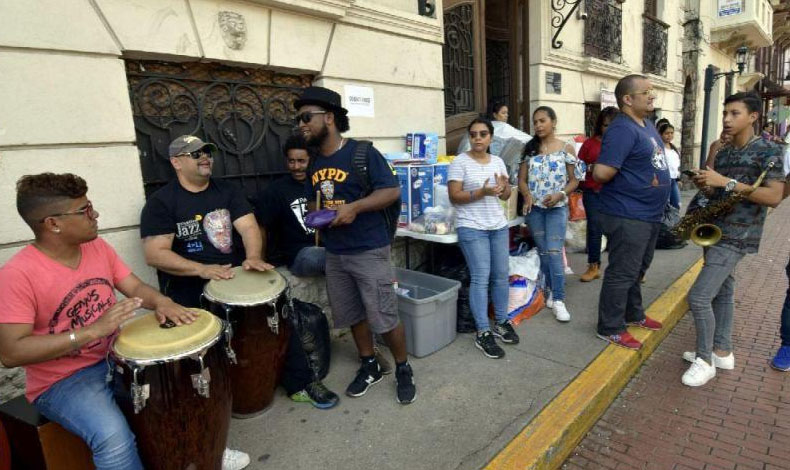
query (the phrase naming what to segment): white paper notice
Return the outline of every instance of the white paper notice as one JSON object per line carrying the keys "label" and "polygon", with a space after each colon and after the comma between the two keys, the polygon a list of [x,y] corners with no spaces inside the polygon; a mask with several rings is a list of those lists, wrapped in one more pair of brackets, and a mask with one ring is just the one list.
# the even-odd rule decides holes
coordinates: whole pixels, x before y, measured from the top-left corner
{"label": "white paper notice", "polygon": [[348,109],[350,117],[374,117],[374,93],[372,87],[363,87],[359,86],[345,85],[344,87],[346,107]]}

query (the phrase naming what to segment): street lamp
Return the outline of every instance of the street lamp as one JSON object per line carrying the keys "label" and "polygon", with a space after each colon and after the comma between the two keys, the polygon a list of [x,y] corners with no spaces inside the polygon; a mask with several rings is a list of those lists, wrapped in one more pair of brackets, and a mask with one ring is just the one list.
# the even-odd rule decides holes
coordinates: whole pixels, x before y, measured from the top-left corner
{"label": "street lamp", "polygon": [[708,133],[708,127],[710,115],[710,95],[716,80],[724,76],[732,76],[736,74],[742,74],[748,61],[749,51],[746,46],[741,46],[736,51],[735,57],[738,71],[734,70],[727,72],[714,73],[714,66],[709,64],[705,69],[704,84],[704,101],[703,110],[702,137],[700,153],[700,169],[704,168],[707,155]]}

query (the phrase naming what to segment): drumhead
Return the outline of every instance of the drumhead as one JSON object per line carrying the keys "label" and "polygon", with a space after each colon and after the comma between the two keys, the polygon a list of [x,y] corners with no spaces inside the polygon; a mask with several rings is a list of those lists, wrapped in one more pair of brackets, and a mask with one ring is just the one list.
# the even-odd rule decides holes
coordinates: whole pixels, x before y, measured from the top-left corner
{"label": "drumhead", "polygon": [[251,270],[247,271],[240,267],[233,268],[234,278],[226,280],[212,280],[207,283],[204,289],[204,296],[210,300],[226,304],[240,306],[249,306],[267,303],[277,298],[287,288],[287,281],[279,272],[272,270],[263,272]]}
{"label": "drumhead", "polygon": [[152,311],[135,317],[124,324],[112,347],[114,355],[122,360],[139,363],[168,361],[194,354],[211,346],[218,340],[223,330],[222,321],[207,311],[199,309],[191,309],[199,314],[193,323],[169,328],[162,328]]}

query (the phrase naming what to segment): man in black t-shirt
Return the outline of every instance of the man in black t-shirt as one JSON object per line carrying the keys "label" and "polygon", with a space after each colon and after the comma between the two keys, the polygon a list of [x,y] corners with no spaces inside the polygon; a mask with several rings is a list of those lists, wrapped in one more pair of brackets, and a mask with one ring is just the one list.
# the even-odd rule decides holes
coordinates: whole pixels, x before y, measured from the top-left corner
{"label": "man in black t-shirt", "polygon": [[[374,355],[374,346],[371,333],[382,334],[396,361],[397,401],[403,405],[413,402],[416,395],[412,369],[407,359],[404,329],[399,320],[390,251],[390,236],[382,211],[400,197],[400,188],[394,171],[372,145],[367,152],[367,185],[353,165],[357,141],[343,138],[341,134],[349,130],[348,111],[341,106],[340,94],[325,88],[309,87],[296,102],[298,127],[310,146],[317,148],[305,179],[308,201],[320,193],[321,207],[337,211],[329,228],[321,230],[321,236],[326,248],[326,276],[327,288],[335,328],[350,327],[362,364],[345,393],[353,398],[364,395],[369,387],[382,379],[381,367]],[[365,194],[366,186],[373,191]]]}
{"label": "man in black t-shirt", "polygon": [[[274,268],[262,259],[262,242],[260,230],[252,208],[244,195],[229,183],[211,178],[215,146],[194,136],[181,136],[173,141],[169,146],[170,161],[178,177],[150,196],[142,212],[140,228],[147,263],[158,270],[161,291],[183,306],[200,307],[200,299],[205,283],[211,280],[231,279],[233,275],[231,267],[240,265],[247,270],[267,271]],[[338,397],[313,376],[297,335],[289,335],[291,339],[288,348],[284,373],[281,383],[294,401],[309,401],[318,408],[330,408],[338,402]],[[239,235],[243,248],[239,247]]]}
{"label": "man in black t-shirt", "polygon": [[285,143],[284,152],[288,169],[290,174],[275,181],[259,194],[254,203],[256,217],[261,226],[264,251],[271,262],[276,265],[285,264],[291,273],[297,276],[319,276],[325,273],[326,252],[324,247],[315,246],[315,229],[306,227],[304,220],[307,213],[307,200],[305,188],[306,171],[310,160],[306,143],[300,135],[290,137]]}

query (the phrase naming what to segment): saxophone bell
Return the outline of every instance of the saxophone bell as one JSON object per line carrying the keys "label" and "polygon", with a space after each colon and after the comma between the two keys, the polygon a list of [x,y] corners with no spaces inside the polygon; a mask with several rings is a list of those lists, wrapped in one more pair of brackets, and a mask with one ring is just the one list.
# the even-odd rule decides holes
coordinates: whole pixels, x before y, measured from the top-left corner
{"label": "saxophone bell", "polygon": [[719,242],[722,236],[722,230],[714,224],[706,223],[697,225],[693,228],[688,238],[697,245],[702,247],[706,247],[714,245]]}

